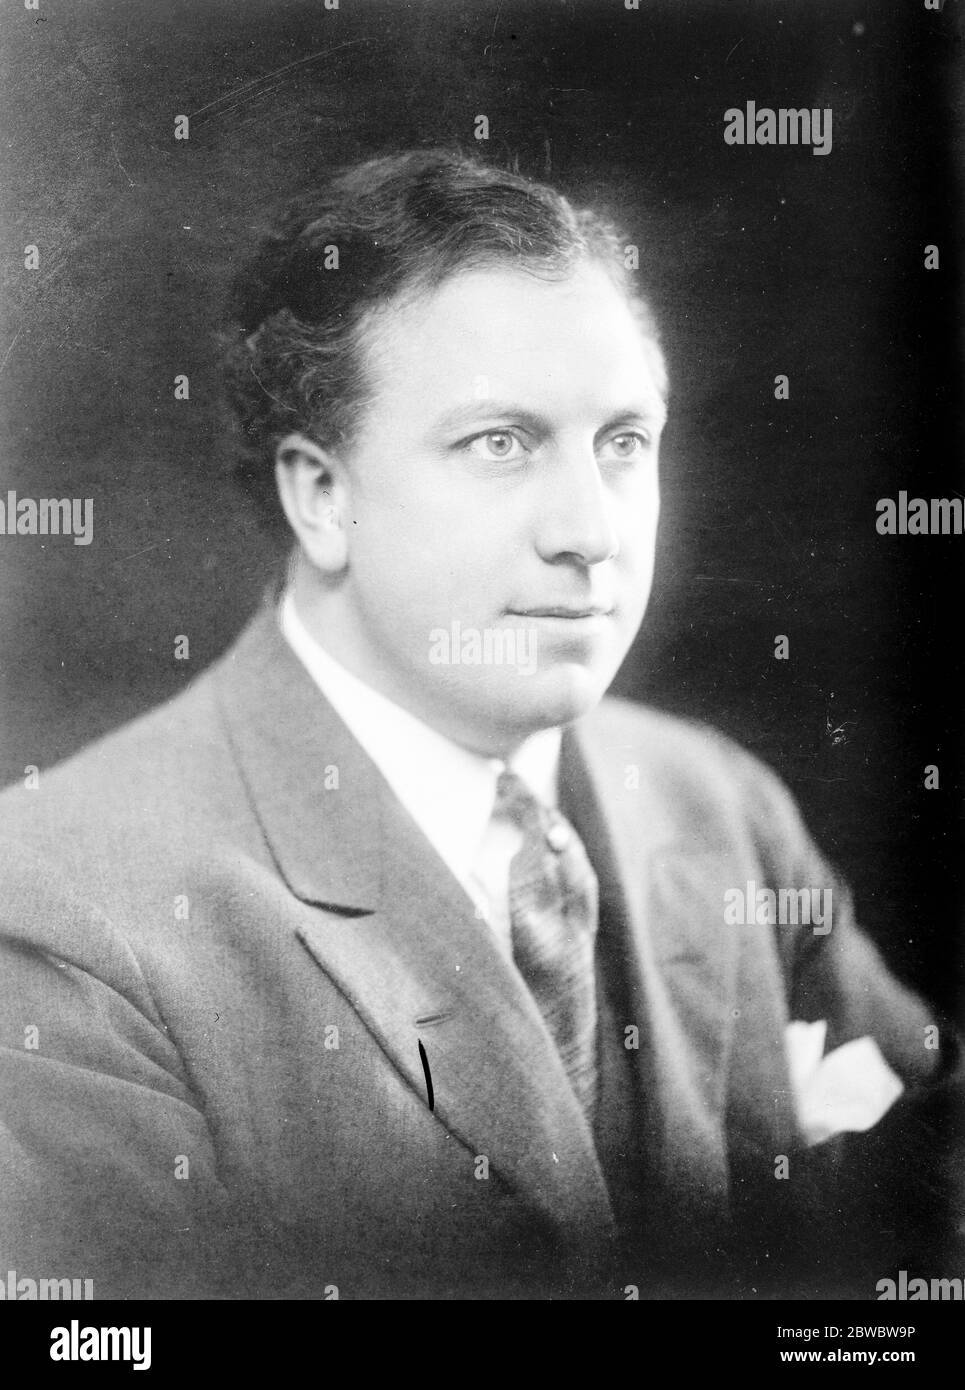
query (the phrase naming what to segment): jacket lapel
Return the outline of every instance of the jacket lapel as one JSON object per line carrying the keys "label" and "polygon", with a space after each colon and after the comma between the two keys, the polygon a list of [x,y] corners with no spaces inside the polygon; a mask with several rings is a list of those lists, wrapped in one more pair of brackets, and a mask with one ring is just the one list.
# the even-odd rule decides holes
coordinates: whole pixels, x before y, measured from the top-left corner
{"label": "jacket lapel", "polygon": [[639,746],[625,743],[606,728],[606,713],[586,721],[564,739],[564,791],[599,875],[613,893],[611,914],[623,936],[622,958],[631,1022],[640,1028],[640,1047],[634,1055],[650,1121],[650,1164],[663,1187],[686,1199],[691,1212],[705,1210],[719,1215],[728,1188],[724,1124],[727,1062],[735,987],[736,950],[723,924],[723,890],[727,885],[727,858],[683,839],[679,814],[664,802],[642,768],[639,779],[627,778],[627,767],[640,759]]}
{"label": "jacket lapel", "polygon": [[531,996],[474,912],[471,902],[285,643],[272,611],[258,615],[223,661],[218,682],[227,723],[251,800],[281,874],[297,897],[314,908],[297,933],[317,963],[341,989],[397,1070],[425,1103],[428,1095],[418,1045],[423,1043],[432,1079],[435,1118],[573,1240],[606,1240],[612,1230],[612,1211],[588,1126],[566,1080],[560,1059]]}

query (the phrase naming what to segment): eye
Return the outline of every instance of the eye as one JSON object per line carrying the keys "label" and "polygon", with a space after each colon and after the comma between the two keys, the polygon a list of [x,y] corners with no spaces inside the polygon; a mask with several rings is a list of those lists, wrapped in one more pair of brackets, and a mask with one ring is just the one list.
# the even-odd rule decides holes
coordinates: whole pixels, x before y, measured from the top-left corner
{"label": "eye", "polygon": [[609,438],[602,447],[611,451],[611,457],[621,461],[629,461],[641,456],[652,447],[652,438],[648,433],[640,431],[625,431]]}
{"label": "eye", "polygon": [[465,442],[466,449],[475,456],[490,461],[513,461],[525,457],[525,449],[516,434],[509,430],[495,430],[479,435]]}

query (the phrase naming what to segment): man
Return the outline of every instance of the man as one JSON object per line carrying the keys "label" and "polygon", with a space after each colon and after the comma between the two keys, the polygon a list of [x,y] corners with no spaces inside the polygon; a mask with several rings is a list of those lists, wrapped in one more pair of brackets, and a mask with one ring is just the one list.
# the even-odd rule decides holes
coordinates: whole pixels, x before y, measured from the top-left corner
{"label": "man", "polygon": [[[617,234],[549,189],[454,156],[431,152],[373,161],[344,173],[293,210],[238,281],[228,377],[244,436],[239,479],[294,538],[287,583],[221,660],[183,695],[3,800],[3,1255],[21,1274],[93,1276],[97,1297],[617,1297],[711,1291],[737,1297],[794,1280],[804,1224],[834,1199],[831,1134],[870,1126],[898,1096],[942,1074],[931,1011],[888,976],[774,776],[715,733],[603,698],[642,621],[652,579],[667,378],[652,319],[626,271]],[[795,916],[728,911],[751,884]],[[822,1050],[855,1103],[829,1102]]]}

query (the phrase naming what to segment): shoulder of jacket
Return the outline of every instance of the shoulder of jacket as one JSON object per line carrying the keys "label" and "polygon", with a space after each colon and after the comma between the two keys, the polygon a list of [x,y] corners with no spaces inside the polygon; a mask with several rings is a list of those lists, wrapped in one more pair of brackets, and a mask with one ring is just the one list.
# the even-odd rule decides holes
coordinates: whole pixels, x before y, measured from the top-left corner
{"label": "shoulder of jacket", "polygon": [[713,812],[730,819],[737,817],[753,825],[765,839],[772,835],[799,837],[801,821],[794,797],[779,775],[759,757],[713,726],[621,698],[607,697],[592,717],[592,735],[599,749],[604,749],[612,767],[616,762],[628,773],[633,768],[635,781],[660,789],[660,799],[679,812],[689,810],[700,820]]}
{"label": "shoulder of jacket", "polygon": [[705,777],[724,774],[752,780],[760,779],[781,784],[778,776],[765,762],[734,739],[708,723],[674,714],[620,697],[606,697],[593,717],[603,738],[612,744],[637,748],[659,765],[677,764],[682,770],[692,767],[703,770]]}

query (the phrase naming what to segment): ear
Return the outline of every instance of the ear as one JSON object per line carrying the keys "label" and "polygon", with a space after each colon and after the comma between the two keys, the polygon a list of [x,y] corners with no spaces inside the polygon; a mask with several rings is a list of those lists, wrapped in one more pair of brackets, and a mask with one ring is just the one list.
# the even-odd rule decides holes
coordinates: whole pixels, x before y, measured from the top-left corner
{"label": "ear", "polygon": [[344,465],[335,455],[300,433],[291,433],[278,443],[275,456],[275,475],[280,501],[304,554],[314,566],[328,576],[334,576],[345,570],[348,559],[348,525],[349,499],[348,478]]}

